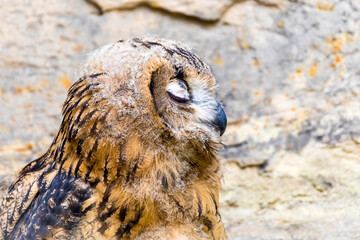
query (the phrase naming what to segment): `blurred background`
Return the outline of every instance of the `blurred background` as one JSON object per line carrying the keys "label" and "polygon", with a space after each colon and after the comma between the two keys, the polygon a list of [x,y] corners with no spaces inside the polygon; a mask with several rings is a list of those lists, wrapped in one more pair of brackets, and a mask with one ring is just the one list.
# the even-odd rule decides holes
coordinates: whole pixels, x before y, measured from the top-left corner
{"label": "blurred background", "polygon": [[218,82],[218,96],[223,102],[229,118],[229,125],[223,140],[227,147],[221,152],[224,164],[224,178],[221,196],[221,213],[230,238],[234,240],[277,239],[360,239],[360,78],[360,37],[360,0],[241,0],[172,0],[165,1],[137,0],[16,0],[10,1],[0,0],[0,179],[20,168],[46,151],[57,132],[61,119],[61,108],[66,96],[66,91],[75,80],[74,73],[86,53],[107,43],[125,38],[150,35],[177,40],[186,44],[212,67]]}

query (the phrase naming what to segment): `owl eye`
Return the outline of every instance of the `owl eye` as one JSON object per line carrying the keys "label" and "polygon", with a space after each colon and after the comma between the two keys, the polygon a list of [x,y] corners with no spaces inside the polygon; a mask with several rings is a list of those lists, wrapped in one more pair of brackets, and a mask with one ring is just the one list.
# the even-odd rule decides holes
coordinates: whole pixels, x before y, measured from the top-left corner
{"label": "owl eye", "polygon": [[174,101],[182,103],[188,102],[190,99],[190,97],[186,83],[183,80],[179,79],[174,79],[167,85],[166,90],[168,94]]}

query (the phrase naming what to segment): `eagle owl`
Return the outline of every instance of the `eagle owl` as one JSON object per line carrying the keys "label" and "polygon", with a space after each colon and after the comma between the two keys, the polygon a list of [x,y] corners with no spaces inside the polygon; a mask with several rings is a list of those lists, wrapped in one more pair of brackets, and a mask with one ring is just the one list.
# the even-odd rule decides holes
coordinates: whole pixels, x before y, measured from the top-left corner
{"label": "eagle owl", "polygon": [[221,147],[220,138],[226,127],[226,116],[221,105],[215,96],[215,80],[209,66],[183,46],[173,41],[148,38],[134,38],[107,45],[91,53],[83,63],[81,77],[71,87],[63,107],[63,119],[58,132],[50,147],[43,156],[24,167],[7,191],[0,207],[0,239],[190,239],[227,239],[219,211],[220,167],[216,152]]}

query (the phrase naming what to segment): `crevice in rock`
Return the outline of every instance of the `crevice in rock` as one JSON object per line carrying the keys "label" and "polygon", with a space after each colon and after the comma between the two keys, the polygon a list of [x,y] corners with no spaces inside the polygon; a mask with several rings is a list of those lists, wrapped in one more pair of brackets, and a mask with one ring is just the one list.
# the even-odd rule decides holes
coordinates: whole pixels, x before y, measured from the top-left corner
{"label": "crevice in rock", "polygon": [[[89,4],[90,4],[96,8],[98,12],[98,15],[102,15],[107,13],[107,12],[132,10],[143,7],[151,10],[165,15],[171,18],[181,20],[188,22],[196,23],[203,26],[211,26],[215,25],[220,22],[224,15],[235,5],[243,3],[250,0],[241,0],[237,1],[235,0],[221,12],[217,18],[211,19],[202,18],[197,16],[191,15],[186,14],[181,12],[171,11],[165,8],[159,7],[152,7],[149,3],[145,2],[139,2],[137,5],[129,7],[120,7],[107,10],[103,10],[103,8],[96,2],[92,0],[84,0]],[[272,7],[276,7],[276,4],[267,4],[259,0],[254,1],[262,5]]]}
{"label": "crevice in rock", "polygon": [[178,20],[182,20],[186,22],[196,23],[203,26],[212,26],[218,23],[221,17],[217,19],[211,20],[213,19],[204,19],[194,16],[188,15],[178,12],[173,12],[163,8],[160,8],[154,7],[149,4],[145,2],[140,3],[135,6],[127,7],[123,7],[106,10],[103,10],[100,5],[99,5],[95,2],[91,0],[84,0],[88,3],[92,5],[98,9],[100,15],[107,14],[105,13],[116,11],[125,11],[134,10],[140,8],[146,8],[158,13],[165,15],[170,18],[176,19]]}
{"label": "crevice in rock", "polygon": [[253,0],[258,4],[266,7],[275,8],[279,8],[278,4],[274,3],[267,2],[263,0]]}
{"label": "crevice in rock", "polygon": [[101,7],[102,6],[98,5],[99,4],[95,2],[90,0],[84,0],[86,3],[92,6],[96,9],[97,13],[97,15],[101,16],[102,14],[103,16],[104,12]]}
{"label": "crevice in rock", "polygon": [[253,1],[260,5],[273,8],[280,8],[276,3],[269,3],[262,0],[235,0],[230,4],[220,13],[218,17],[211,19],[202,18],[194,15],[187,14],[180,12],[172,11],[168,9],[160,7],[155,7],[146,2],[140,2],[134,6],[113,8],[108,10],[104,10],[96,1],[90,0],[83,0],[87,3],[93,6],[98,11],[98,15],[102,15],[108,12],[119,11],[125,11],[137,9],[143,7],[151,10],[158,13],[163,14],[170,18],[181,20],[187,22],[196,23],[203,26],[211,26],[215,25],[220,22],[224,15],[233,7],[238,4],[241,4],[249,1]]}

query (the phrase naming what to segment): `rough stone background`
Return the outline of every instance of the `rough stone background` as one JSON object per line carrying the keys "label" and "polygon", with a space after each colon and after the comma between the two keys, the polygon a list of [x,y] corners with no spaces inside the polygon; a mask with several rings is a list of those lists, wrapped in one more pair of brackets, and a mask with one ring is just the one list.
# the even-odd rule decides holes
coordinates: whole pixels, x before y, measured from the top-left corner
{"label": "rough stone background", "polygon": [[219,83],[218,95],[223,101],[230,120],[228,129],[224,139],[226,146],[222,154],[224,161],[224,187],[221,197],[221,208],[224,221],[231,239],[360,239],[360,78],[360,35],[360,0],[259,0],[255,1],[219,0],[173,0],[169,1],[133,0],[16,0],[10,1],[0,0],[0,179],[45,152],[57,131],[61,118],[60,112],[68,87],[76,80],[73,73],[86,53],[106,43],[125,38],[152,34],[181,41],[192,47],[197,54],[211,64]]}

